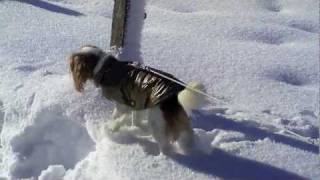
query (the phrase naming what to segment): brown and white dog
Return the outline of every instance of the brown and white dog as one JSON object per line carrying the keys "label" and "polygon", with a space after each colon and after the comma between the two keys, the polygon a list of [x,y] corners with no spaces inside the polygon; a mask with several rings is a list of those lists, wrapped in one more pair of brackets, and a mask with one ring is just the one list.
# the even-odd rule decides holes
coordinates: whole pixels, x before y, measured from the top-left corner
{"label": "brown and white dog", "polygon": [[[172,150],[172,143],[177,141],[183,151],[188,152],[193,148],[194,142],[194,134],[189,116],[192,110],[199,108],[201,104],[205,102],[204,97],[191,91],[187,88],[143,68],[138,67],[126,62],[119,61],[113,56],[105,52],[97,47],[88,45],[73,53],[70,58],[70,68],[76,90],[80,92],[84,91],[84,86],[87,80],[93,81],[96,86],[102,89],[103,96],[117,104],[113,114],[113,119],[120,125],[126,124],[130,121],[132,116],[131,112],[135,112],[136,116],[133,120],[133,125],[137,126],[141,125],[139,114],[142,110],[148,110],[148,124],[154,138],[157,142],[161,151],[166,154]],[[204,90],[204,87],[198,83],[194,83],[189,85],[195,89]],[[177,80],[174,76],[164,72],[157,71],[164,75]]]}

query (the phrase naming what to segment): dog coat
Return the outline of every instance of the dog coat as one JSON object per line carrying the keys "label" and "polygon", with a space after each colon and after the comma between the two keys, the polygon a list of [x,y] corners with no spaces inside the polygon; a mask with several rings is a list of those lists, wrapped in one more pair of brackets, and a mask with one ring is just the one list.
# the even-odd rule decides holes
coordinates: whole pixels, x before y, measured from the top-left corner
{"label": "dog coat", "polygon": [[[149,108],[155,106],[164,100],[177,94],[185,88],[185,87],[162,77],[146,69],[140,67],[129,62],[123,62],[119,61],[111,55],[107,55],[101,59],[95,69],[94,76],[94,81],[97,86],[101,86],[104,95],[107,99],[115,101],[119,103],[127,105],[131,107],[136,110],[139,110]],[[152,70],[169,77],[176,79],[173,75],[164,72],[156,69],[152,69]]]}

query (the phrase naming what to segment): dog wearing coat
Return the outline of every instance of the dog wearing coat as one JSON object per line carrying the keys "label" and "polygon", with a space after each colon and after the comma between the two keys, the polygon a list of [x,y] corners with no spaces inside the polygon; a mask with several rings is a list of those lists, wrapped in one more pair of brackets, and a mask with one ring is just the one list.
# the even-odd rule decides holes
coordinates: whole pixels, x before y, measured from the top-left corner
{"label": "dog wearing coat", "polygon": [[[191,121],[189,115],[193,109],[197,109],[201,103],[205,101],[204,97],[191,91],[187,88],[164,77],[168,77],[180,81],[170,74],[154,69],[151,71],[132,64],[133,63],[120,61],[112,55],[94,46],[88,45],[81,48],[70,56],[70,70],[73,78],[75,89],[80,92],[83,92],[86,81],[92,81],[96,87],[101,88],[103,96],[107,99],[116,102],[116,107],[112,118],[123,122],[128,120],[132,111],[137,112],[148,109],[148,124],[154,138],[158,144],[161,151],[166,154],[172,150],[172,144],[176,141],[185,152],[191,150],[194,144],[194,133],[191,125]],[[195,89],[203,90],[204,88],[200,83],[194,83],[189,86]],[[139,127],[140,123],[140,119],[138,116],[133,124]]]}

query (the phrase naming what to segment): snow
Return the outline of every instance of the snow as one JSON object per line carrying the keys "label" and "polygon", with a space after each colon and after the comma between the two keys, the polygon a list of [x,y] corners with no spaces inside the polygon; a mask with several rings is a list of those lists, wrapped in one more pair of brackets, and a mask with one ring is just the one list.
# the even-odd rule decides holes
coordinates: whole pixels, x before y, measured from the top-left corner
{"label": "snow", "polygon": [[[60,179],[226,179],[319,179],[319,68],[319,2],[315,0],[248,0],[244,1],[232,0],[225,1],[213,0],[155,0],[139,1],[140,8],[144,7],[148,17],[144,20],[139,19],[133,36],[136,43],[141,39],[138,45],[134,43],[136,59],[143,60],[144,64],[172,73],[185,82],[200,81],[205,85],[209,94],[225,97],[226,101],[208,105],[201,110],[193,112],[192,117],[199,152],[191,155],[175,154],[169,157],[160,154],[156,144],[148,132],[134,127],[123,127],[116,134],[108,131],[113,104],[101,97],[100,90],[89,84],[82,95],[74,90],[68,67],[68,58],[72,51],[88,43],[108,50],[109,46],[113,6],[113,0],[26,0],[24,1],[0,1],[0,108],[0,179],[37,178],[41,180]],[[291,130],[300,136],[290,134],[283,129]],[[310,139],[317,144],[309,144]]]}
{"label": "snow", "polygon": [[33,125],[28,126],[18,135],[11,139],[11,145],[13,153],[17,154],[17,158],[11,168],[11,175],[17,178],[21,178],[39,175],[43,169],[43,168],[53,164],[60,164],[69,169],[74,167],[77,162],[85,157],[89,152],[93,150],[94,145],[87,132],[81,125],[69,120],[63,114],[61,107],[49,107],[44,109],[43,109],[37,114],[35,116]]}
{"label": "snow", "polygon": [[52,165],[54,166],[49,166],[47,170],[42,171],[39,177],[39,180],[62,180],[65,173],[65,170],[63,166],[61,165]]}

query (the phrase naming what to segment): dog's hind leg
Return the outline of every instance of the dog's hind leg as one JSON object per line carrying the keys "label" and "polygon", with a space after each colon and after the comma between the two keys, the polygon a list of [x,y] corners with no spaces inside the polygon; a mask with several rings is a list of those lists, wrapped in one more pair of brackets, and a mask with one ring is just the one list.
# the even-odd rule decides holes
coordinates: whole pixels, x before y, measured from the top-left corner
{"label": "dog's hind leg", "polygon": [[178,97],[174,96],[170,98],[161,103],[160,107],[161,107],[162,112],[166,122],[167,122],[166,132],[172,141],[176,141],[177,140],[180,147],[185,153],[191,152],[194,146],[194,133],[191,125],[191,121],[188,116],[186,112],[179,102],[178,101]]}
{"label": "dog's hind leg", "polygon": [[194,137],[194,133],[191,125],[191,121],[188,116],[184,109],[180,109],[177,115],[177,119],[178,125],[177,123],[178,128],[180,131],[180,135],[178,139],[178,143],[180,147],[184,152],[185,153],[190,153],[193,151],[195,142]]}
{"label": "dog's hind leg", "polygon": [[170,154],[172,150],[172,145],[171,147],[169,139],[166,132],[166,130],[167,122],[165,121],[162,113],[159,107],[154,107],[148,110],[148,122],[152,133],[154,138],[157,142],[162,153],[165,154]]}

